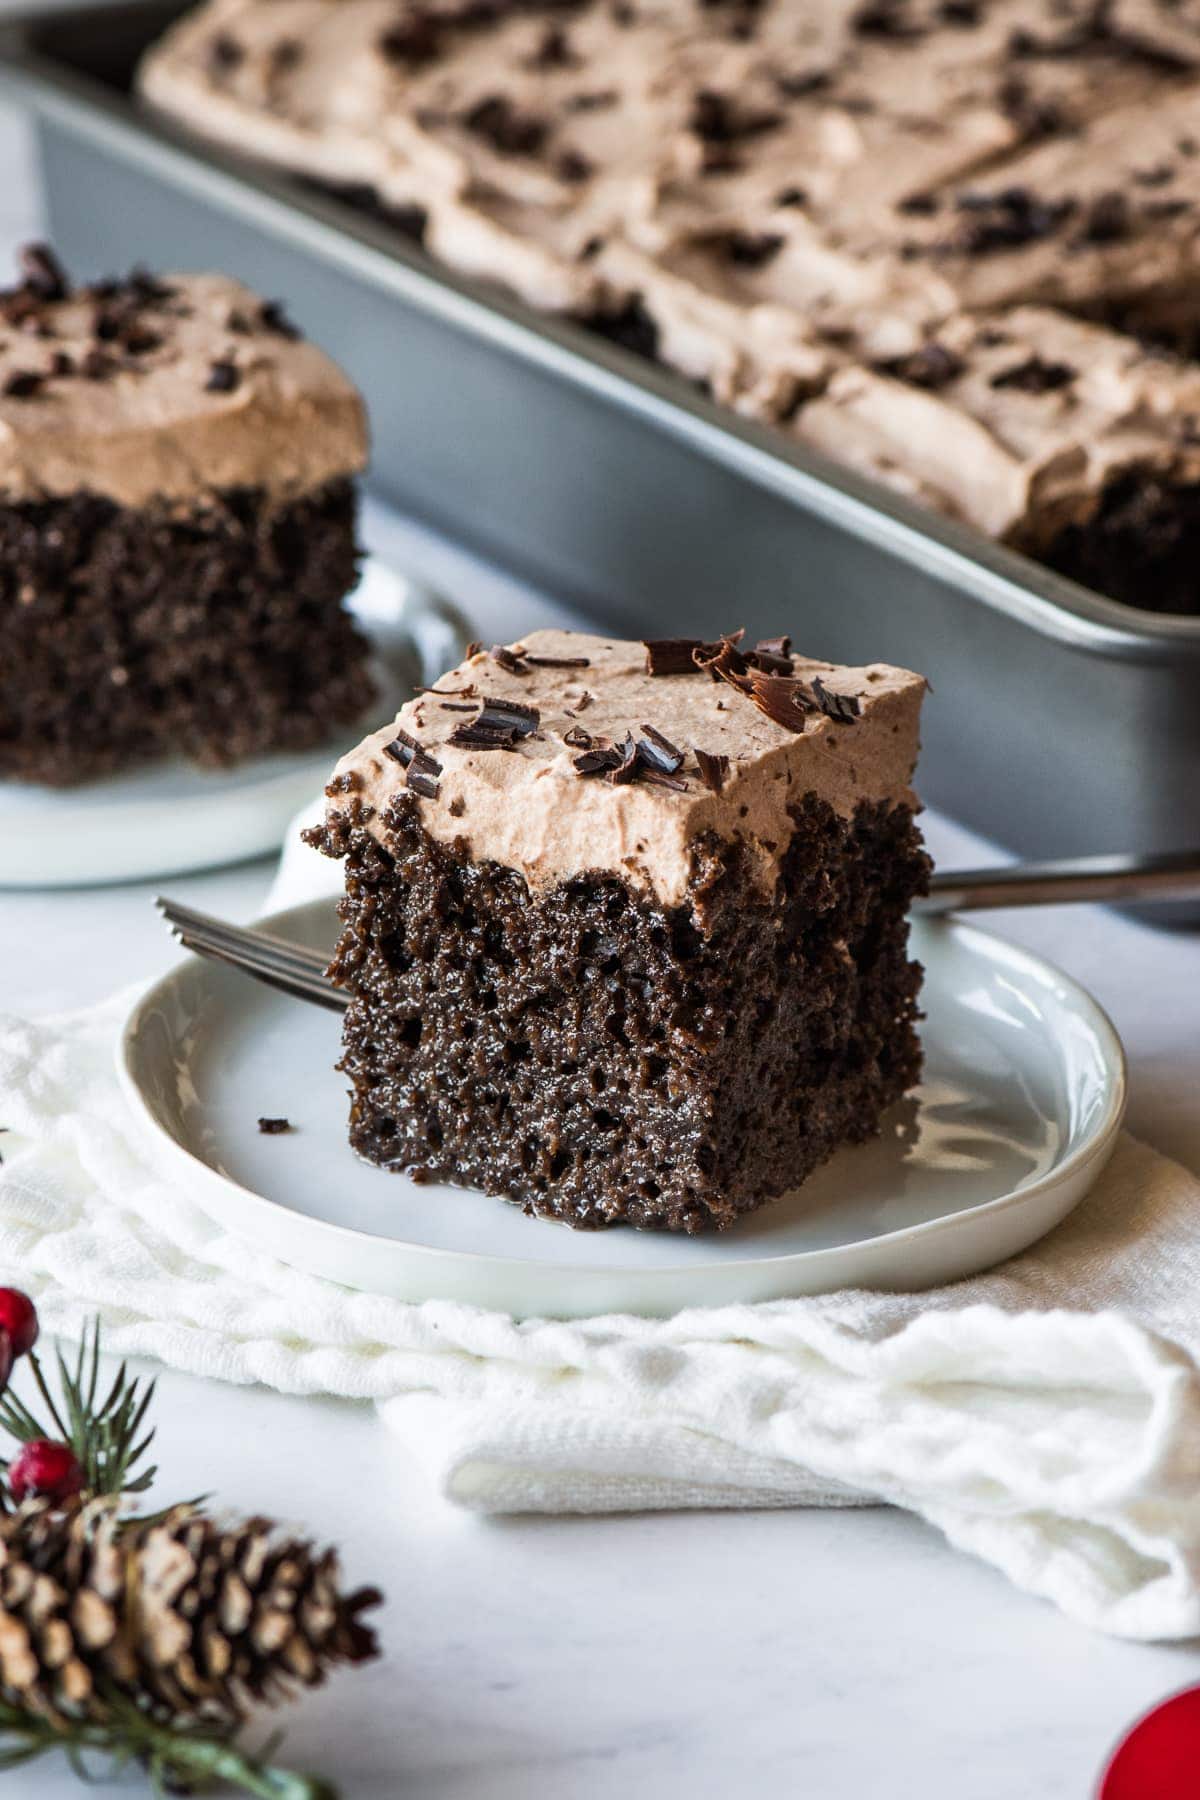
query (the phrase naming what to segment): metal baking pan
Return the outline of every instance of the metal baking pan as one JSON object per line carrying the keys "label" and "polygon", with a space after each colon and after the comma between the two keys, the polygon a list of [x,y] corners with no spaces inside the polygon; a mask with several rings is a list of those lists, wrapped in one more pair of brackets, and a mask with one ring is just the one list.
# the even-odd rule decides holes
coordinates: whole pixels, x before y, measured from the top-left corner
{"label": "metal baking pan", "polygon": [[931,676],[920,781],[925,798],[1020,852],[1039,855],[1176,849],[1200,842],[1200,621],[1141,613],[1101,598],[914,506],[708,401],[685,382],[569,324],[549,319],[436,267],[392,226],[288,178],[248,166],[151,118],[129,94],[137,57],[182,8],[151,1],[14,19],[0,29],[0,79],[27,104],[36,122],[51,234],[73,271],[91,276],[132,264],[221,268],[286,301],[299,322],[347,366],[368,397],[374,432],[373,482],[393,499],[512,569],[632,633],[790,630],[804,652],[840,661],[892,660]]}

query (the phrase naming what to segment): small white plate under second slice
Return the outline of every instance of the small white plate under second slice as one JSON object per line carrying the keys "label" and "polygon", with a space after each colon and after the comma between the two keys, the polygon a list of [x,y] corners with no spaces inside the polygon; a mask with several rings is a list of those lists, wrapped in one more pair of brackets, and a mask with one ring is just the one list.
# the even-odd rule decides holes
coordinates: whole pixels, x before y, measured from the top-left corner
{"label": "small white plate under second slice", "polygon": [[[226,967],[189,957],[137,1002],[118,1048],[118,1073],[158,1166],[223,1227],[293,1266],[361,1290],[408,1300],[455,1299],[527,1316],[582,1317],[614,1311],[666,1316],[682,1308],[782,1298],[856,1286],[912,1291],[966,1276],[1019,1253],[1059,1223],[1086,1194],[1113,1150],[1126,1102],[1123,1048],[1107,1016],[1081,987],[1037,957],[961,921],[915,922],[914,951],[926,966],[923,1083],[914,1096],[893,1110],[878,1141],[840,1152],[798,1191],[749,1216],[726,1234],[688,1238],[620,1229],[590,1234],[526,1216],[514,1205],[473,1191],[415,1182],[358,1161],[348,1146],[346,1082],[336,1073],[341,1017],[264,988]],[[319,949],[331,945],[337,928],[330,902],[312,902],[265,921],[273,931]],[[286,1117],[294,1129],[278,1136],[259,1133],[258,1116]]]}
{"label": "small white plate under second slice", "polygon": [[255,757],[223,770],[202,769],[179,760],[159,762],[63,790],[0,779],[0,888],[61,887],[136,880],[230,864],[277,850],[296,811],[323,787],[338,756],[366,730],[396,711],[419,681],[432,681],[459,658],[466,637],[455,610],[427,589],[368,556],[359,585],[347,605],[372,645],[372,668],[380,695],[367,720],[310,752]]}

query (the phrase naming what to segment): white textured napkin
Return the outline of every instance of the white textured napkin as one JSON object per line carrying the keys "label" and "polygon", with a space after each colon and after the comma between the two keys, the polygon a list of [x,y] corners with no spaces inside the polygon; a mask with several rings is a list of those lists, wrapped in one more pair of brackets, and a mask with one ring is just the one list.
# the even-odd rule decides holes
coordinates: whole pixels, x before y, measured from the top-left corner
{"label": "white textured napkin", "polygon": [[[39,1022],[0,1016],[0,1257],[0,1276],[34,1292],[48,1330],[76,1336],[91,1313],[102,1314],[110,1347],[225,1380],[378,1401],[386,1422],[417,1447],[446,1496],[478,1511],[572,1511],[890,1501],[906,1507],[1079,1620],[1122,1635],[1164,1639],[1200,1634],[1200,1181],[1127,1136],[1095,1191],[1057,1233],[1001,1270],[925,1296],[861,1294],[685,1313],[668,1322],[612,1317],[579,1324],[524,1322],[447,1302],[416,1307],[350,1292],[291,1270],[217,1228],[176,1184],[160,1175],[113,1076],[113,1045],[131,995],[87,1012]],[[320,884],[307,860],[284,872],[289,894]]]}

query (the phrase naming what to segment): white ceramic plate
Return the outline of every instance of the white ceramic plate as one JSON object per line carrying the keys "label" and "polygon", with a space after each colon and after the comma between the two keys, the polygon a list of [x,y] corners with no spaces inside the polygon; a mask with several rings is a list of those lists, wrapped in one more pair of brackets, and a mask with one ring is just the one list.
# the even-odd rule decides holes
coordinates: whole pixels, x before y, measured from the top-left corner
{"label": "white ceramic plate", "polygon": [[[477,1192],[414,1182],[357,1161],[347,1145],[345,1081],[335,1072],[341,1016],[277,994],[226,968],[189,957],[135,1005],[117,1052],[121,1084],[147,1125],[156,1160],[217,1222],[289,1263],[363,1290],[413,1300],[452,1298],[526,1315],[577,1317],[616,1310],[667,1316],[681,1308],[823,1292],[850,1285],[912,1290],[971,1274],[1024,1249],[1065,1217],[1099,1174],[1113,1147],[1125,1105],[1124,1053],[1111,1023],[1087,993],[1042,960],[962,922],[920,921],[914,927],[915,951],[926,965],[925,1080],[916,1097],[895,1109],[879,1142],[841,1152],[798,1192],[753,1214],[726,1234],[691,1239],[625,1230],[579,1233]],[[331,903],[318,901],[274,916],[272,930],[324,949],[336,934]],[[258,1116],[286,1116],[297,1129],[274,1137],[258,1133]]]}
{"label": "white ceramic plate", "polygon": [[[135,880],[233,863],[277,850],[294,813],[323,786],[336,759],[362,733],[351,725],[322,748],[299,755],[276,755],[252,759],[226,771],[201,770],[182,762],[165,762],[63,791],[0,780],[0,887],[58,887]],[[455,612],[427,590],[368,557],[350,608],[373,643],[373,669],[381,694],[362,730],[398,708],[420,679],[431,681],[459,658],[465,637]]]}

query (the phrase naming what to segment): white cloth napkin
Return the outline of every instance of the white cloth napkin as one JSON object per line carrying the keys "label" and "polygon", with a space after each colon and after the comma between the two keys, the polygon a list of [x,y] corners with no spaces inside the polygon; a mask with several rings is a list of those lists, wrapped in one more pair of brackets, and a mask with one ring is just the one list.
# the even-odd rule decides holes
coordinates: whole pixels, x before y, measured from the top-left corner
{"label": "white cloth napkin", "polygon": [[[904,1297],[850,1291],[822,1298],[685,1313],[665,1322],[615,1316],[581,1323],[523,1322],[450,1302],[415,1306],[355,1293],[290,1269],[216,1227],[175,1181],[162,1176],[113,1075],[114,1042],[132,995],[83,1013],[36,1021],[0,1015],[0,1276],[33,1292],[48,1330],[76,1337],[93,1312],[102,1315],[110,1348],[218,1379],[377,1401],[387,1424],[416,1446],[446,1497],[479,1511],[568,1511],[885,1502],[909,1507],[1026,1588],[1094,1627],[1137,1638],[1180,1638],[1200,1633],[1200,1181],[1127,1136],[1094,1193],[1053,1236],[1000,1270],[931,1294]],[[288,896],[321,883],[304,857],[284,871]]]}

